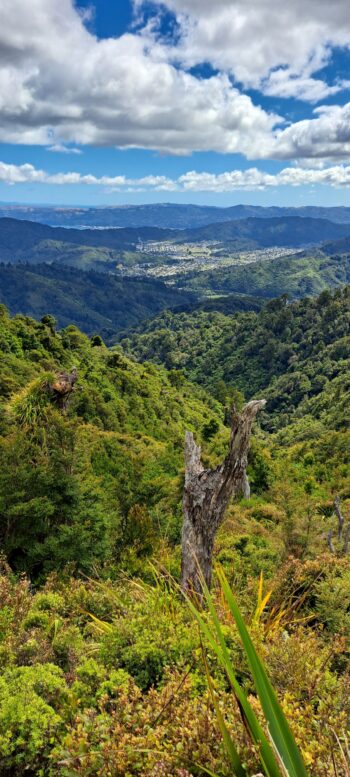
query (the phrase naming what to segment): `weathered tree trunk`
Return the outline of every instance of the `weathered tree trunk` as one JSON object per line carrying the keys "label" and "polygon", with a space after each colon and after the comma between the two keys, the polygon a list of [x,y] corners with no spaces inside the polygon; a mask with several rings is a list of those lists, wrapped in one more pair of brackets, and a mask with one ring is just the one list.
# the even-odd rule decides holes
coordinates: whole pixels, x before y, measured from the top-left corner
{"label": "weathered tree trunk", "polygon": [[[345,556],[348,552],[350,537],[350,522],[344,529],[344,524],[345,520],[340,505],[340,498],[341,497],[337,496],[334,501],[334,511],[337,517],[338,522],[337,533],[337,538],[339,543],[343,538],[343,546],[341,551],[337,552],[342,552]],[[334,554],[336,551],[333,541],[333,529],[330,529],[327,535],[327,542],[330,552]]]}
{"label": "weathered tree trunk", "polygon": [[204,469],[201,460],[201,449],[196,444],[192,433],[187,431],[185,441],[185,481],[183,503],[184,516],[182,536],[182,565],[181,582],[184,590],[201,594],[201,574],[209,588],[211,583],[213,550],[216,533],[223,520],[230,499],[243,493],[248,499],[250,492],[246,470],[252,425],[257,413],[265,404],[265,400],[253,400],[246,405],[240,415],[234,410],[232,416],[229,452],[223,463],[214,470]]}
{"label": "weathered tree trunk", "polygon": [[349,523],[346,528],[344,532],[344,538],[343,551],[342,551],[345,556],[348,552],[349,543],[350,539],[350,523]]}
{"label": "weathered tree trunk", "polygon": [[332,529],[328,532],[327,537],[327,541],[328,547],[331,553],[334,554],[335,552],[335,550],[333,542],[333,531]]}
{"label": "weathered tree trunk", "polygon": [[338,538],[339,542],[342,538],[342,535],[344,523],[344,518],[340,508],[340,498],[341,497],[337,496],[334,501],[334,510],[338,520]]}

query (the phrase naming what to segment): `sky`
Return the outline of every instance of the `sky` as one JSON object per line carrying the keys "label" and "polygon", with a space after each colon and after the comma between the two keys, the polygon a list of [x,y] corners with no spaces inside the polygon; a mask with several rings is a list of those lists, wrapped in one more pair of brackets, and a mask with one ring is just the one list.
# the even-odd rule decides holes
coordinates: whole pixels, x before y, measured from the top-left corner
{"label": "sky", "polygon": [[0,0],[0,202],[81,205],[114,205],[134,203],[169,202],[227,205],[239,203],[293,205],[350,205],[350,0],[248,0],[76,0]]}

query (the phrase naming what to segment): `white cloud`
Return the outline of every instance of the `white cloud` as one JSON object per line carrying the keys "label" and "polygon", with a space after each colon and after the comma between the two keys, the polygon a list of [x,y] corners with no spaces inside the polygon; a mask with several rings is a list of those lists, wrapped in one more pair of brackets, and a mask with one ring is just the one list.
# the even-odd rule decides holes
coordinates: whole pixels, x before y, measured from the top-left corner
{"label": "white cloud", "polygon": [[122,175],[97,177],[91,174],[81,174],[76,172],[60,173],[51,174],[43,170],[37,169],[32,164],[16,165],[0,162],[0,181],[11,185],[27,183],[63,185],[80,185],[108,187],[108,191],[128,192],[163,191],[190,192],[230,192],[238,190],[257,190],[283,186],[291,186],[295,187],[322,184],[334,187],[350,187],[350,165],[336,165],[328,167],[319,167],[309,168],[293,166],[287,167],[274,174],[264,172],[254,167],[244,170],[233,170],[218,174],[204,172],[190,171],[176,179],[152,175],[133,179]]}
{"label": "white cloud", "polygon": [[[78,144],[154,149],[162,153],[189,154],[194,151],[214,151],[222,153],[241,153],[249,159],[319,159],[343,161],[350,157],[350,105],[321,108],[309,119],[289,125],[282,118],[263,109],[232,83],[231,74],[246,86],[258,88],[270,95],[295,96],[318,102],[350,85],[346,81],[326,85],[315,73],[328,60],[331,45],[344,46],[350,44],[350,17],[347,0],[298,0],[277,4],[275,0],[234,0],[166,0],[166,5],[177,14],[182,36],[176,48],[157,36],[152,22],[139,33],[130,31],[118,38],[99,40],[84,26],[84,20],[69,0],[0,0],[0,142],[46,145],[53,152],[79,154]],[[186,68],[201,62],[209,62],[220,71],[206,80],[192,74]],[[165,190],[173,185],[166,181],[157,184]],[[135,6],[142,8],[142,0],[135,0]]]}
{"label": "white cloud", "polygon": [[[246,87],[261,89],[268,94],[289,97],[293,96],[309,101],[316,101],[339,91],[345,86],[341,83],[328,85],[313,76],[330,60],[332,47],[348,47],[350,43],[350,17],[348,0],[291,0],[279,3],[274,0],[258,0],[251,2],[243,0],[170,0],[154,0],[161,6],[165,6],[176,14],[180,32],[180,40],[171,52],[173,58],[189,67],[208,61],[216,68],[230,73]],[[136,7],[142,7],[145,0],[135,0]]]}
{"label": "white cloud", "polygon": [[302,158],[316,158],[342,161],[350,156],[350,102],[342,106],[320,106],[314,110],[315,118],[301,121],[293,124],[278,133],[274,145],[274,156],[281,159]]}
{"label": "white cloud", "polygon": [[218,174],[200,173],[193,171],[187,173],[179,178],[178,182],[181,188],[186,191],[227,192],[238,190],[256,190],[284,186],[291,186],[295,187],[308,185],[321,184],[337,187],[350,187],[350,166],[339,165],[323,169],[315,168],[307,169],[299,167],[288,167],[275,174],[271,174],[260,171],[256,168],[251,168],[243,171],[236,170]]}
{"label": "white cloud", "polygon": [[51,146],[47,147],[47,150],[51,152],[57,153],[70,154],[79,155],[83,152],[80,148],[66,146],[58,143]]}
{"label": "white cloud", "polygon": [[253,104],[250,98],[234,88],[225,74],[220,74],[205,81],[169,64],[158,50],[150,48],[151,42],[147,35],[125,34],[117,39],[97,40],[86,28],[69,0],[2,0],[0,18],[0,141],[7,142],[64,146],[68,143],[150,148],[172,153],[185,154],[197,149],[248,153],[252,155],[257,147],[269,142],[270,132],[278,119]]}

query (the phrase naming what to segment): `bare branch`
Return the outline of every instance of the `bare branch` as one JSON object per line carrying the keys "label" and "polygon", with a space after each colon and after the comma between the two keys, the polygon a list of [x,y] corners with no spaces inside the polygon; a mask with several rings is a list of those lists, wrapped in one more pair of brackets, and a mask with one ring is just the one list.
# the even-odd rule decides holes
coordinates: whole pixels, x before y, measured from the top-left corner
{"label": "bare branch", "polygon": [[187,431],[185,437],[185,467],[186,477],[191,478],[194,476],[198,476],[200,472],[202,472],[204,468],[201,462],[201,450],[200,446],[197,446],[194,439],[193,433]]}

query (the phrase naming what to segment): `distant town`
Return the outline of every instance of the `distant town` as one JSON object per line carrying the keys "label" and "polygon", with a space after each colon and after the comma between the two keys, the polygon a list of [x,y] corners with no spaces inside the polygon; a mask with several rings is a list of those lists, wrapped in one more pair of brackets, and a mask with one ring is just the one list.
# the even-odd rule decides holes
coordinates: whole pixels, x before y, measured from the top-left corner
{"label": "distant town", "polygon": [[149,276],[158,278],[167,279],[177,275],[181,275],[195,271],[204,271],[216,269],[220,267],[237,266],[256,263],[263,261],[273,261],[287,255],[301,253],[302,249],[296,250],[291,247],[273,247],[244,251],[235,251],[231,253],[225,244],[219,241],[209,241],[197,243],[184,243],[180,244],[169,241],[140,241],[136,247],[136,251],[140,256],[140,260],[131,267],[119,265],[118,268],[124,276],[132,277]]}

